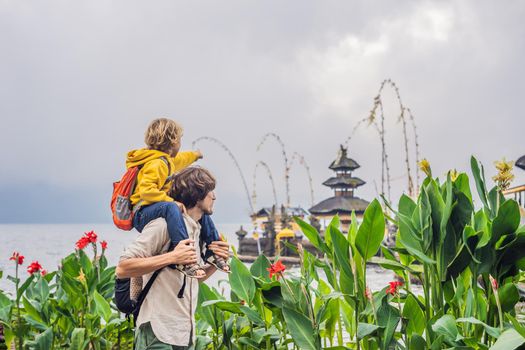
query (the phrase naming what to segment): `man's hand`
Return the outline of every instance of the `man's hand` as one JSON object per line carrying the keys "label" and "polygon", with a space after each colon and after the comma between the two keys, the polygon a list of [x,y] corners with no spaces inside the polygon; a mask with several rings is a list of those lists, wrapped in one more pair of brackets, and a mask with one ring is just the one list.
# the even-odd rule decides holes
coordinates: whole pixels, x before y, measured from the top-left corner
{"label": "man's hand", "polygon": [[214,252],[214,254],[215,254],[222,258],[227,259],[229,258],[230,245],[228,242],[222,241],[213,241],[213,242],[209,244],[208,248]]}
{"label": "man's hand", "polygon": [[170,258],[173,264],[180,264],[184,265],[197,263],[197,256],[194,245],[194,241],[190,239],[186,239],[179,242],[173,251],[169,252]]}

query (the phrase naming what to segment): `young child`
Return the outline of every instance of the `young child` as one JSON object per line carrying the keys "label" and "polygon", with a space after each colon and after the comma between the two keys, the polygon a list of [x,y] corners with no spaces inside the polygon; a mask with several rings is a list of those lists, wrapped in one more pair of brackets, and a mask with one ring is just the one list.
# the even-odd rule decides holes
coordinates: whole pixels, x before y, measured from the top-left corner
{"label": "young child", "polygon": [[[193,151],[179,152],[182,134],[182,127],[174,121],[166,118],[152,120],[146,131],[145,136],[146,148],[130,151],[127,156],[126,167],[142,166],[137,176],[137,181],[134,192],[130,199],[135,212],[133,221],[133,225],[140,233],[150,221],[162,217],[166,220],[170,237],[178,238],[171,243],[175,246],[182,240],[189,238],[181,213],[182,204],[174,201],[168,194],[170,190],[173,175],[203,157],[199,151]],[[220,240],[219,235],[209,215],[204,215],[201,220],[201,238],[207,246],[212,242]],[[212,251],[206,250],[205,261],[209,262],[218,267],[222,271],[229,272],[229,266],[223,258],[214,255]],[[192,264],[183,266],[182,270],[187,276],[197,278],[204,277],[205,272],[200,264]]]}

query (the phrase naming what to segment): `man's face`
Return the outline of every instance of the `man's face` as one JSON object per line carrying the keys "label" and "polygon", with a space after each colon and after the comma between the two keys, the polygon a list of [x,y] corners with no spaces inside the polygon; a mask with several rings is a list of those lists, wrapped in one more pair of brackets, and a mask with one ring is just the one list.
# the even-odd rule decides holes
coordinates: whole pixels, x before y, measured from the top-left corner
{"label": "man's face", "polygon": [[214,202],[216,198],[214,191],[210,191],[202,201],[197,202],[197,205],[202,212],[207,215],[209,215],[213,214],[213,208]]}

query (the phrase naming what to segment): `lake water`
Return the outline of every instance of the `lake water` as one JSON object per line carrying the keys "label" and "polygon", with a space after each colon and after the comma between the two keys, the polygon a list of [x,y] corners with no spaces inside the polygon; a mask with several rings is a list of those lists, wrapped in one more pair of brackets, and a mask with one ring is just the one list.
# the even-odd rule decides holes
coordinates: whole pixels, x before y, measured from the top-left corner
{"label": "lake water", "polygon": [[[123,231],[110,224],[6,224],[0,226],[0,269],[4,274],[0,282],[0,290],[11,292],[15,289],[13,283],[6,279],[7,275],[15,275],[14,262],[9,259],[15,250],[26,257],[20,273],[23,279],[27,275],[26,268],[33,260],[38,260],[45,270],[53,271],[60,264],[60,260],[74,251],[76,242],[85,232],[93,230],[98,234],[99,240],[105,240],[109,243],[106,255],[110,265],[115,265],[118,261],[120,255],[124,249],[138,234],[135,230],[131,231]],[[372,266],[367,269],[367,278],[370,288],[374,291],[384,288],[393,277],[392,272],[383,270],[379,267]],[[241,224],[217,224],[218,229],[233,246],[238,247],[238,241],[235,233],[239,228]],[[219,281],[227,279],[227,275],[218,271],[205,283],[209,285],[224,288],[225,284]],[[243,224],[245,229],[252,227],[251,224]]]}

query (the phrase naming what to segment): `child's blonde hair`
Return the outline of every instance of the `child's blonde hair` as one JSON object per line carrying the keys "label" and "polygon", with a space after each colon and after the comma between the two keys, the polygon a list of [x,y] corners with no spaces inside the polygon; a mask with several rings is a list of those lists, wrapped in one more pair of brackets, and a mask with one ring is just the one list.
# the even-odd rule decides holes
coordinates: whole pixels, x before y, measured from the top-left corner
{"label": "child's blonde hair", "polygon": [[172,147],[175,142],[180,142],[182,135],[183,129],[178,123],[173,120],[166,118],[159,118],[152,121],[148,127],[145,133],[145,142],[147,146],[151,149],[158,150],[166,152]]}

